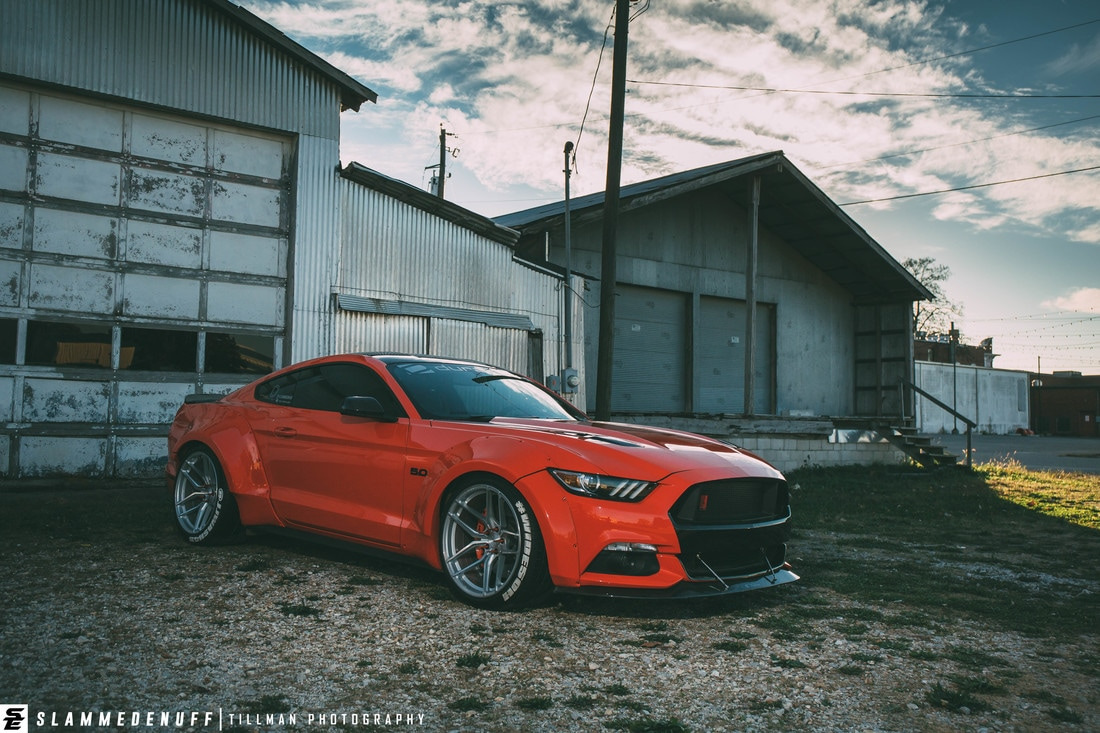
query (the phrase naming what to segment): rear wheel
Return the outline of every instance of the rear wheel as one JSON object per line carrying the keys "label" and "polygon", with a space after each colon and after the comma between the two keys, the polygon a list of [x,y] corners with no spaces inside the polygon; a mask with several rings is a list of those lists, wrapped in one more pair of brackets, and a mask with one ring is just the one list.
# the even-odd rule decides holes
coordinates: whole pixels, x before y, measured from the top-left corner
{"label": "rear wheel", "polygon": [[174,486],[173,497],[174,514],[178,527],[188,541],[194,544],[212,544],[224,541],[241,533],[241,526],[236,503],[228,488],[224,473],[215,456],[205,447],[194,447],[181,456]]}
{"label": "rear wheel", "polygon": [[460,599],[474,606],[497,609],[516,608],[535,602],[551,589],[544,548],[536,521],[528,504],[514,487],[500,479],[480,478],[457,490],[446,502],[440,538],[441,556],[446,577],[452,589]]}

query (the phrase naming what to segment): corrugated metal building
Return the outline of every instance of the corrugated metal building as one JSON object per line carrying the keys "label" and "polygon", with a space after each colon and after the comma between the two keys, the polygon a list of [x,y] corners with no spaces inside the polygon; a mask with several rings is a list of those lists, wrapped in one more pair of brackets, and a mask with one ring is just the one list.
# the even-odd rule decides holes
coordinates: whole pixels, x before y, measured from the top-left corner
{"label": "corrugated metal building", "polygon": [[[227,391],[275,367],[342,348],[438,347],[452,353],[526,365],[533,332],[551,333],[542,313],[552,313],[558,280],[546,273],[535,283],[511,258],[507,229],[493,226],[489,240],[502,251],[471,264],[479,274],[498,267],[497,281],[527,276],[531,291],[500,303],[486,294],[483,310],[517,314],[534,303],[523,329],[505,326],[489,352],[468,350],[485,333],[440,325],[433,339],[402,338],[424,325],[408,314],[385,315],[381,325],[338,298],[376,294],[401,281],[391,300],[422,301],[439,284],[397,276],[410,262],[420,274],[427,270],[410,247],[431,246],[434,262],[462,267],[461,255],[488,246],[455,212],[439,221],[339,174],[339,113],[375,99],[375,93],[227,0],[6,0],[0,4],[0,283],[0,475],[14,477],[68,474],[123,476],[157,473],[163,465],[166,427],[185,393]],[[400,263],[385,248],[400,239],[409,247]],[[340,216],[345,201],[362,222]],[[358,239],[341,249],[342,232]],[[525,371],[557,367],[541,361]]]}
{"label": "corrugated metal building", "polygon": [[[335,295],[337,309],[337,351],[390,350],[471,358],[502,366],[541,380],[560,371],[564,331],[560,275],[516,258],[515,246],[519,233],[414,187],[353,163],[343,169],[342,251]],[[579,351],[583,344],[583,322],[575,317],[573,340]],[[583,405],[583,392],[575,397]]]}
{"label": "corrugated metal building", "polygon": [[[842,445],[850,436],[837,433],[837,425],[871,425],[874,421],[845,419],[912,416],[912,404],[900,405],[898,379],[913,379],[912,301],[931,297],[927,290],[781,153],[776,151],[622,187],[620,204],[611,409],[616,417],[677,425],[701,432],[734,437],[784,467],[834,461],[817,444]],[[572,269],[591,278],[589,301],[597,301],[600,288],[603,192],[571,201]],[[495,218],[496,222],[521,231],[519,250],[524,257],[538,258],[550,240],[548,261],[564,266],[564,203],[556,203]],[[594,407],[599,311],[587,308],[585,368],[589,409]],[[783,436],[777,442],[761,435]],[[756,313],[751,329],[748,313]]]}

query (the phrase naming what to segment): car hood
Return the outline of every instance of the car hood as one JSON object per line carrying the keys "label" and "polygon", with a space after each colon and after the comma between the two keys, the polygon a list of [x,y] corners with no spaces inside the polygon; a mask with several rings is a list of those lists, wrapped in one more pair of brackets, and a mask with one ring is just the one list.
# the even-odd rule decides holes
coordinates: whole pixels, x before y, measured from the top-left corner
{"label": "car hood", "polygon": [[537,437],[592,464],[589,470],[639,477],[638,470],[646,468],[647,477],[662,478],[670,474],[689,470],[712,469],[729,475],[766,476],[781,478],[781,474],[767,462],[751,453],[724,442],[687,432],[624,423],[592,422],[569,423],[553,421],[496,417],[490,424],[499,428],[524,433],[527,438]]}

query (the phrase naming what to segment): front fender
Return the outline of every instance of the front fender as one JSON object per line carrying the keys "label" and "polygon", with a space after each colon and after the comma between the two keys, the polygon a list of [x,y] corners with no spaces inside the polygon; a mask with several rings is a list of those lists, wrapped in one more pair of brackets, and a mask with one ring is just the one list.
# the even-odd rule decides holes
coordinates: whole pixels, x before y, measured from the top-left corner
{"label": "front fender", "polygon": [[414,503],[410,519],[407,549],[437,569],[443,568],[438,540],[445,503],[450,492],[456,487],[480,475],[497,477],[514,486],[528,503],[537,521],[543,540],[552,577],[575,577],[577,572],[576,532],[564,492],[545,471],[546,465],[554,465],[553,451],[539,441],[530,441],[511,436],[486,435],[455,445],[431,457],[424,455],[424,461],[430,464],[420,468],[411,450],[410,469],[406,477],[407,495]]}

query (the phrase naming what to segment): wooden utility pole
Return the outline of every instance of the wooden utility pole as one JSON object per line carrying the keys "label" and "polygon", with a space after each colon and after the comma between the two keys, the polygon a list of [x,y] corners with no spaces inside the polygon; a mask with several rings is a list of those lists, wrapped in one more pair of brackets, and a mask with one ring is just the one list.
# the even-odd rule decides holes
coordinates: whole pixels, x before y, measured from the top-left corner
{"label": "wooden utility pole", "polygon": [[610,114],[608,155],[603,222],[599,335],[596,388],[596,420],[609,421],[611,408],[616,286],[616,241],[620,191],[624,117],[629,9],[629,0],[616,0],[611,109]]}
{"label": "wooden utility pole", "polygon": [[446,159],[447,147],[446,140],[447,134],[445,129],[441,124],[439,139],[439,167],[438,172],[437,195],[440,199],[444,198],[444,189],[446,177]]}

